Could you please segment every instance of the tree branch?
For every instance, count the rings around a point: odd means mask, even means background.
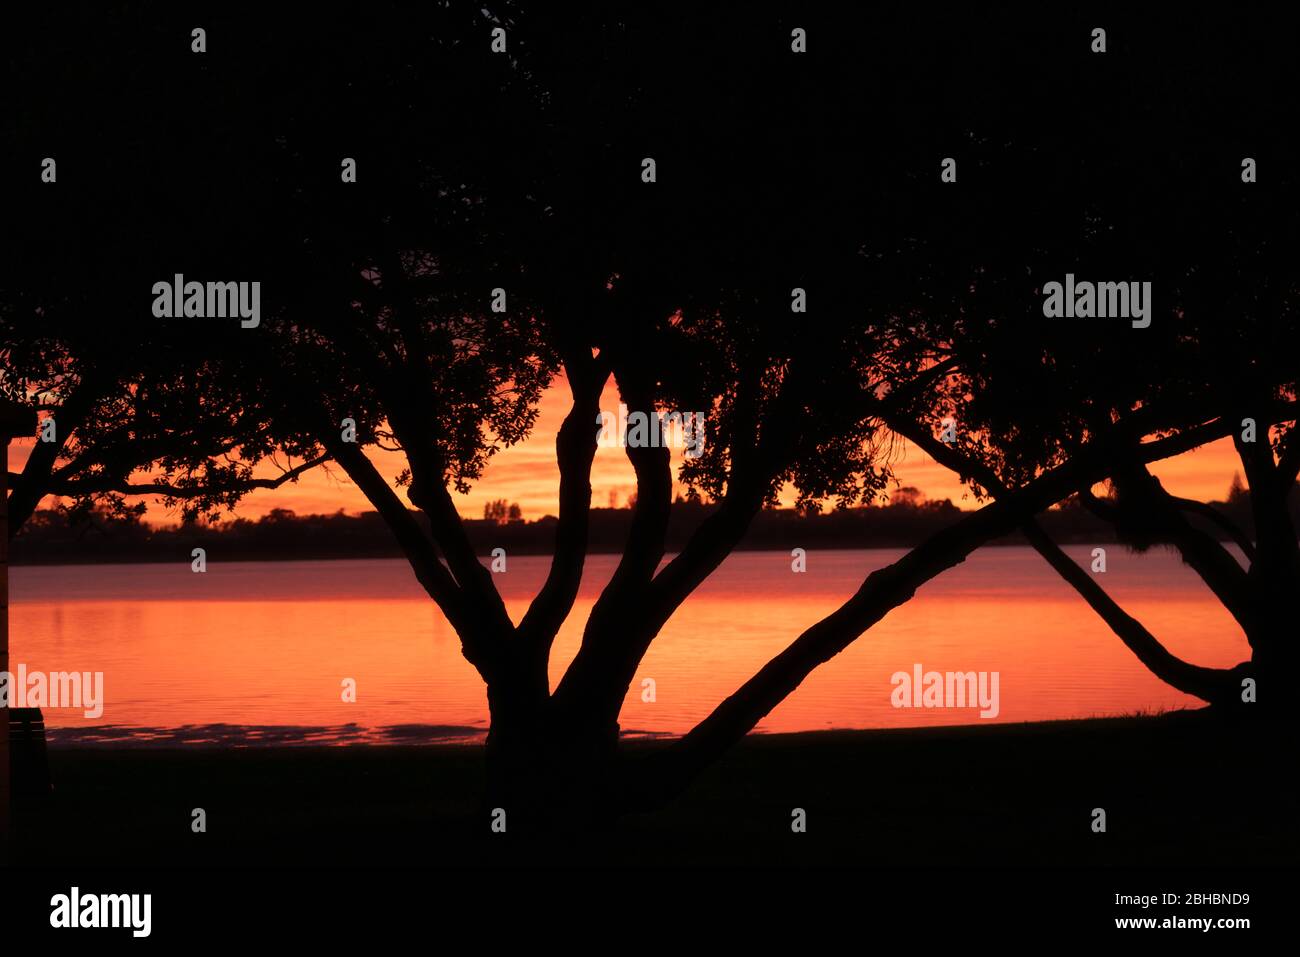
[[[1233,669],[1221,669],[1199,666],[1185,661],[1172,654],[1136,619],[1126,613],[1107,593],[1090,574],[1073,561],[1052,541],[1035,521],[1030,520],[1022,524],[1022,529],[1032,545],[1069,585],[1074,588],[1148,670],[1173,688],[1211,703],[1227,701],[1240,692],[1240,679],[1245,663]]]
[[[56,442],[37,442],[29,455],[21,473],[15,476],[11,473],[11,485],[8,502],[8,537],[12,539],[34,512],[45,495],[51,494],[50,483],[54,467],[69,438],[85,419],[97,397],[93,386],[84,377],[60,405],[55,416]]]
[[[1195,570],[1224,606],[1245,630],[1250,628],[1250,611],[1247,604],[1247,572],[1230,552],[1216,539],[1192,525],[1177,505],[1175,499],[1144,465],[1136,465],[1129,475],[1116,475],[1116,481],[1121,497],[1132,494],[1137,500],[1137,507],[1144,509],[1148,516],[1163,527],[1188,564]]]
[[[1171,496],[1172,502],[1181,510],[1200,515],[1210,520],[1226,532],[1243,551],[1248,562],[1253,562],[1255,555],[1255,545],[1240,527],[1221,511],[1210,504],[1191,499]]]
[[[442,564],[433,543],[379,472],[356,444],[342,442],[331,427],[321,431],[326,438],[326,448],[372,504],[391,530],[407,558],[417,579],[437,604],[462,639],[462,654],[488,682],[496,664],[495,655],[497,649],[486,635],[475,610],[469,606],[448,569]]]
[[[1279,455],[1277,467],[1283,482],[1288,489],[1295,484],[1300,473],[1300,428],[1294,422],[1286,438],[1286,444]]]
[[[1006,533],[1076,489],[1105,478],[1108,452],[1114,452],[1112,443],[1099,440],[1070,460],[939,532],[895,562],[870,574],[852,598],[807,630],[684,737],[647,763],[647,770],[662,773],[654,788],[631,787],[623,797],[629,808],[653,806],[685,787],[705,766],[741,738],[788,696],[816,667],[838,654],[890,611],[910,599],[922,584],[961,562],[983,543]],[[1231,433],[1231,426],[1225,420],[1214,420],[1177,435],[1140,444],[1138,453],[1144,461],[1156,461]]]
[[[49,494],[74,495],[101,492],[113,492],[132,495],[155,494],[179,499],[198,498],[212,493],[215,489],[210,486],[179,486],[164,482],[132,483],[115,480],[97,481],[93,478],[75,479],[53,479],[49,484]],[[222,492],[243,492],[258,489],[274,489],[296,479],[304,473],[332,459],[332,455],[324,454],[286,471],[272,479],[249,479],[220,488]]]
[[[556,436],[556,455],[560,473],[559,512],[552,562],[547,578],[522,619],[518,630],[521,638],[533,644],[544,661],[561,626],[571,610],[580,586],[587,551],[591,500],[591,470],[597,446],[596,424],[600,397],[607,373],[602,364],[576,357],[566,363],[566,373],[572,397],[572,406]]]
[[[1093,578],[1066,555],[1034,519],[1029,518],[1019,526],[1029,542],[1048,563],[1089,605],[1152,673],[1176,689],[1209,701],[1222,700],[1238,687],[1236,672],[1202,667],[1186,662],[1170,653],[1141,623],[1126,613]],[[952,449],[920,428],[902,424],[903,434],[946,467],[969,475],[982,484],[991,495],[1003,498],[1009,491],[991,468]],[[1085,488],[1083,494],[1092,496]]]
[[[636,501],[631,525],[622,557],[602,597],[624,593],[628,588],[647,586],[663,557],[671,504],[672,483],[671,456],[666,443],[637,445],[624,441],[624,450],[636,476]],[[647,430],[651,419],[657,417],[653,391],[647,383],[616,371],[621,396],[629,408],[629,416],[641,411],[647,418]]]

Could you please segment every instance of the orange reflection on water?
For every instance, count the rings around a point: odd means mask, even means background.
[[[460,655],[459,640],[400,560],[210,564],[207,574],[193,574],[186,563],[12,569],[12,661],[40,671],[104,671],[106,702],[103,717],[89,721],[78,712],[50,709],[46,719],[52,728],[203,729],[180,736],[188,740],[283,740],[273,732],[242,729],[314,728],[286,740],[476,739],[487,728],[487,708],[481,680]],[[926,671],[999,671],[999,722],[1154,711],[1198,704],[1151,676],[1078,597],[1029,548],[988,548],[926,586],[808,680],[759,726],[768,731],[979,723],[978,709],[893,708],[891,675],[920,663]],[[803,574],[792,573],[787,552],[736,553],[681,609],[652,646],[625,701],[621,721],[625,732],[683,734],[805,629],[848,597],[866,574],[903,554],[899,550],[814,551]],[[1177,557],[1160,551],[1137,557],[1113,547],[1103,585],[1175,653],[1204,665],[1227,666],[1249,657],[1248,646],[1228,615]],[[555,644],[553,685],[577,649],[587,613],[615,564],[614,555],[590,558],[578,603]],[[495,578],[516,621],[545,577],[547,558],[511,557],[508,573]],[[343,701],[343,680],[356,680],[357,702]],[[643,702],[641,680],[655,680],[655,701]],[[1086,567],[1088,549],[1069,550]],[[139,740],[154,732],[130,731]]]

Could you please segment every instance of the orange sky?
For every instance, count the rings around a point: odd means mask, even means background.
[[[462,516],[480,518],[486,501],[502,498],[520,504],[525,518],[532,519],[557,512],[558,473],[553,442],[569,404],[568,388],[561,382],[544,395],[536,427],[528,441],[495,455],[482,478],[468,495],[456,496]],[[301,514],[367,511],[370,505],[342,471],[333,467],[327,472],[319,468],[276,490],[258,490],[246,498],[236,514],[253,519],[275,508],[286,508]],[[1221,441],[1152,467],[1172,493],[1200,499],[1222,499],[1239,465],[1229,440]],[[896,469],[901,483],[918,487],[927,498],[949,498],[961,508],[973,508],[976,502],[954,476],[909,442],[903,450]],[[608,507],[612,501],[622,508],[635,487],[632,472],[620,448],[598,448],[592,474],[593,506]],[[392,478],[405,466],[402,454],[371,450],[372,459],[383,474]],[[17,472],[25,461],[33,440],[10,445],[9,469]],[[612,380],[603,394],[601,408],[615,413],[619,402]],[[148,520],[156,524],[175,520],[157,505],[151,507]],[[680,450],[674,450],[674,462],[680,462]]]

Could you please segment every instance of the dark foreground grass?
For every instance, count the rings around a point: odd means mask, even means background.
[[[821,732],[750,737],[704,775],[690,791],[660,813],[634,817],[584,840],[492,834],[482,799],[482,750],[466,746],[375,746],[169,750],[55,749],[50,754],[57,794],[45,807],[19,809],[14,862],[20,866],[155,865],[345,865],[475,866],[589,863],[637,866],[818,864],[887,867],[1038,865],[1248,866],[1293,864],[1300,856],[1294,724],[1231,719],[1200,711],[1148,717],[915,730]],[[207,812],[207,833],[191,832],[191,811],[198,806]],[[793,808],[807,811],[808,833],[791,833]],[[1106,811],[1107,833],[1092,832],[1092,809]]]

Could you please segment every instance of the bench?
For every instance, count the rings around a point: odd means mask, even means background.
[[[16,799],[47,798],[52,793],[43,716],[39,708],[10,708],[9,713],[10,777],[12,797]]]

